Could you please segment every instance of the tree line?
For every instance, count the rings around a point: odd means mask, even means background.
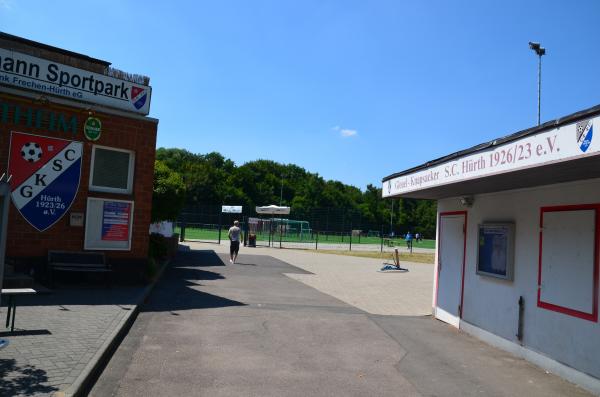
[[[387,234],[393,231],[396,235],[411,231],[431,238],[435,237],[436,205],[434,201],[410,199],[381,199],[381,188],[369,184],[364,191],[356,187],[332,180],[326,180],[317,173],[312,173],[294,164],[283,164],[268,160],[255,160],[239,166],[219,153],[195,154],[184,149],[170,148],[159,148],[156,152],[153,209],[153,219],[175,219],[182,208],[190,208],[206,205],[241,205],[247,209],[272,204],[289,206],[293,209],[290,218],[300,220],[310,220],[319,229],[339,227],[367,230],[380,230]]]

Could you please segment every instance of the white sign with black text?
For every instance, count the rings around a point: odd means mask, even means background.
[[[222,208],[222,213],[242,213],[242,206],[235,206],[223,205]]]
[[[102,105],[145,115],[149,114],[151,91],[151,87],[105,75],[91,72],[59,63],[0,48],[0,84],[4,84],[17,87]]]
[[[525,168],[531,168],[553,163],[594,155],[600,154],[600,138],[593,139],[593,124],[600,125],[600,116],[556,128],[509,142],[425,169],[408,174],[399,176],[383,182],[382,191],[383,197],[387,197],[482,177],[514,171]]]

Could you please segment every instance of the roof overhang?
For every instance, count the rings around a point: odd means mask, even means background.
[[[593,134],[594,125],[600,129],[600,105],[561,119],[456,153],[390,176],[383,179],[383,197],[401,197],[435,199],[545,185],[600,177],[600,137],[594,139]]]

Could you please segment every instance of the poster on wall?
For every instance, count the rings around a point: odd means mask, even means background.
[[[131,213],[131,203],[118,201],[104,201],[103,206],[102,237],[100,238],[105,241],[128,241],[129,237],[129,229]]]
[[[10,181],[11,197],[13,203],[22,216],[36,229],[41,232],[45,231],[57,222],[68,211],[76,196],[79,186],[80,180],[83,146],[82,142],[67,140],[17,132],[12,132],[10,141],[8,173],[11,177]]]
[[[84,249],[89,250],[131,250],[131,245],[134,212],[134,201],[88,197],[87,204],[85,227]]]

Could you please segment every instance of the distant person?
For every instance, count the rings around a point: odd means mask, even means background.
[[[407,244],[407,248],[410,249],[412,249],[412,243],[413,237],[410,231],[406,233],[405,238]]]
[[[235,263],[238,255],[240,243],[241,230],[239,226],[239,221],[235,220],[233,226],[229,230],[228,234],[230,241],[230,263]]]
[[[416,233],[415,236],[415,240],[417,243],[421,241],[421,238],[420,233]]]

